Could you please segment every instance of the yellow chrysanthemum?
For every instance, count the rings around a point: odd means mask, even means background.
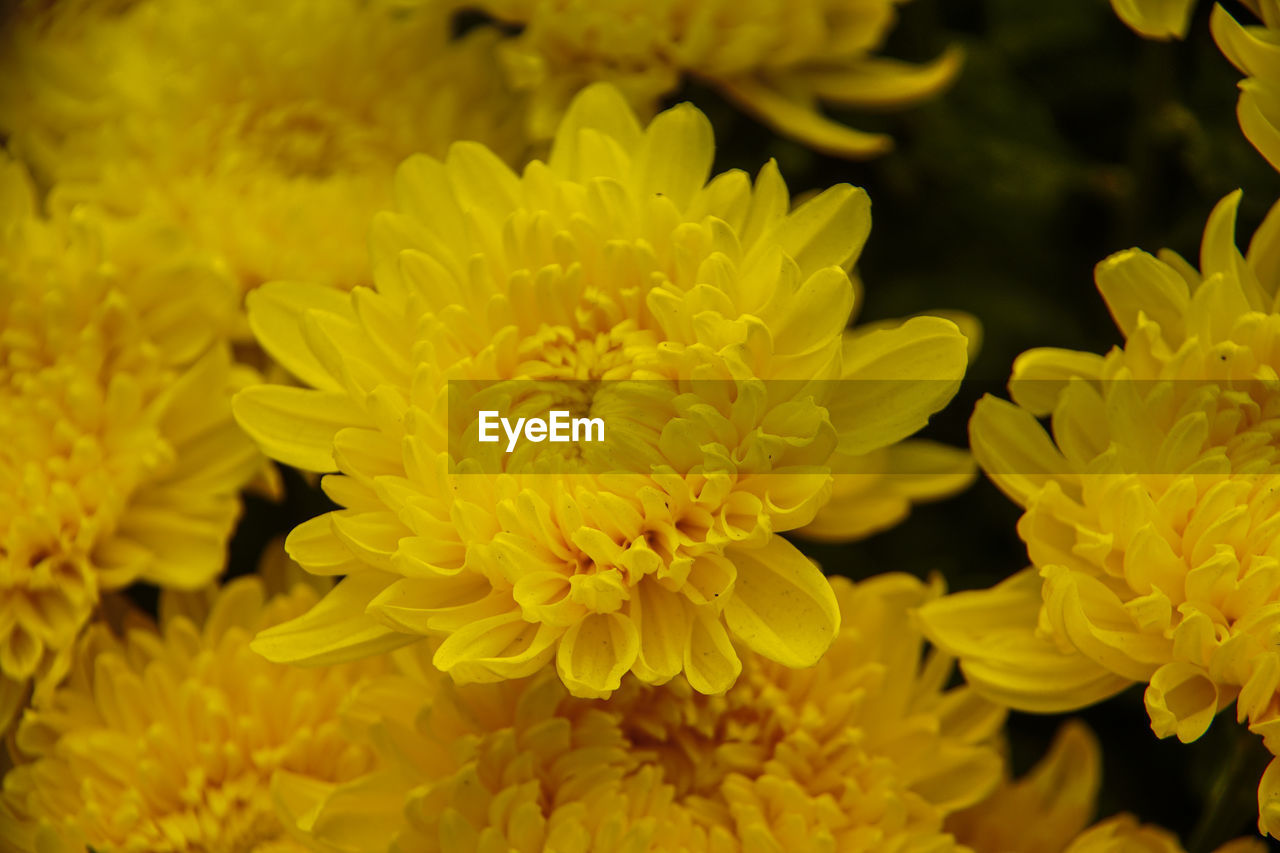
[[[280,773],[318,785],[341,783],[367,773],[372,766],[373,751],[350,741],[341,730],[338,711],[364,680],[388,671],[384,659],[318,669],[297,669],[269,663],[248,648],[255,631],[306,611],[318,599],[314,588],[302,583],[269,598],[261,579],[250,577],[233,581],[215,595],[187,594],[162,596],[160,628],[133,616],[121,637],[100,622],[91,627],[77,649],[68,680],[43,703],[25,712],[16,736],[17,764],[5,777],[0,812],[0,851],[85,851],[208,851],[260,853],[306,849],[290,839],[277,817],[270,789]]]
[[[1105,357],[1063,350],[1032,350],[1016,361],[1010,388],[1015,404],[988,397],[977,406],[970,427],[974,455],[994,482],[1027,510],[1018,526],[1034,565],[989,591],[958,594],[925,607],[921,614],[931,639],[959,657],[969,682],[990,698],[1030,711],[1053,711],[1082,707],[1136,682],[1147,682],[1146,703],[1155,733],[1188,741],[1199,738],[1219,711],[1236,701],[1238,719],[1280,749],[1280,523],[1280,474],[1276,427],[1280,404],[1278,287],[1280,283],[1280,215],[1268,217],[1244,261],[1235,248],[1233,234],[1238,192],[1218,204],[1205,230],[1200,273],[1173,253],[1121,252],[1098,265],[1096,281],[1127,341]],[[1263,808],[1264,831],[1280,832],[1280,809]],[[1052,440],[1035,418],[1052,416]]]
[[[1181,39],[1186,36],[1195,4],[1195,0],[1111,0],[1111,5],[1118,16],[1133,30],[1144,37],[1158,40]]]
[[[628,851],[952,851],[955,841],[942,829],[946,815],[983,799],[999,781],[1002,760],[993,743],[1004,713],[963,687],[946,690],[951,660],[925,649],[908,611],[938,592],[905,575],[885,575],[855,586],[840,578],[833,581],[845,625],[828,654],[813,669],[796,671],[748,654],[740,681],[723,696],[702,696],[680,681],[653,688],[632,679],[608,702],[571,698],[549,672],[499,685],[454,686],[427,665],[421,677],[387,677],[352,702],[349,728],[379,753],[377,771],[343,785],[323,786],[283,777],[277,793],[292,821],[325,851],[503,851],[573,853]]]
[[[272,457],[305,469],[330,473],[323,488],[343,509],[302,524],[288,538],[289,551],[308,571],[347,575],[316,613],[263,635],[256,646],[271,659],[325,661],[388,647],[424,635],[443,636],[434,663],[465,682],[524,677],[554,658],[565,684],[578,696],[606,696],[629,670],[650,684],[684,673],[698,691],[718,694],[733,684],[741,666],[730,637],[781,664],[810,667],[834,638],[840,617],[823,573],[777,533],[809,523],[831,492],[831,473],[914,432],[954,394],[966,362],[965,337],[946,319],[922,317],[860,336],[846,353],[840,340],[855,294],[844,268],[856,257],[871,225],[865,193],[844,184],[789,212],[786,188],[771,162],[752,183],[738,170],[706,182],[712,158],[711,126],[697,109],[682,104],[642,129],[617,91],[602,84],[585,91],[570,109],[548,162],[535,161],[518,177],[479,144],[457,143],[443,163],[424,156],[406,162],[399,176],[400,213],[379,216],[373,234],[376,287],[347,294],[296,284],[268,285],[250,298],[250,320],[265,350],[311,388],[259,386],[235,398],[237,419]],[[608,442],[528,445],[511,455],[450,430],[446,415],[456,380],[472,380],[504,395],[512,417],[568,408],[604,418],[612,431]]]
[[[441,153],[455,139],[480,139],[509,159],[525,147],[516,101],[506,95],[492,56],[496,33],[479,29],[457,43],[448,41],[448,4],[361,0],[255,2],[251,0],[141,0],[95,14],[76,8],[16,16],[9,29],[0,72],[0,127],[20,154],[35,163],[41,180],[54,185],[53,205],[91,200],[115,211],[146,210],[168,218],[187,231],[195,244],[222,257],[245,290],[269,279],[299,277],[345,288],[368,281],[367,227],[374,212],[392,204],[392,174],[402,159],[416,152]],[[73,28],[62,22],[76,11],[88,19]]]
[[[1096,801],[1101,782],[1101,749],[1091,732],[1077,721],[1063,725],[1048,754],[1024,777],[1016,781],[1008,780],[991,796],[972,807],[952,816],[945,825],[961,843],[976,853],[1186,853],[1175,836],[1160,827],[1139,824],[1132,816],[1122,813],[1085,828],[1096,809]],[[1235,840],[1218,847],[1215,853],[1263,853],[1267,848],[1263,842],[1256,838]]]
[[[1015,781],[1007,776],[995,792],[975,805],[950,817],[945,826],[960,842],[977,853],[1062,853],[1089,823],[1096,810],[1101,780],[1101,749],[1095,737],[1083,724],[1072,721],[1061,727],[1049,751],[1027,775]]]
[[[14,163],[0,160],[0,730],[15,712],[28,679],[53,670],[98,602],[100,592],[140,580],[187,589],[206,583],[222,568],[227,537],[239,510],[238,490],[260,459],[230,417],[230,354],[216,339],[234,310],[234,289],[228,280],[181,249],[172,234],[137,223],[106,223],[81,210],[51,221],[36,219],[28,178]]]
[[[1176,835],[1161,827],[1141,824],[1130,815],[1120,815],[1101,822],[1075,838],[1065,849],[1064,853],[1186,853]],[[1241,838],[1224,844],[1215,849],[1215,853],[1264,853],[1268,848],[1261,840],[1254,838]]]
[[[906,0],[750,0],[744,3],[725,0],[483,0],[477,5],[501,21],[523,27],[521,34],[502,46],[503,64],[513,87],[531,93],[529,124],[532,138],[550,139],[571,96],[594,80],[615,83],[642,116],[652,116],[663,99],[677,89],[684,74],[706,82],[775,129],[823,152],[862,158],[883,153],[892,146],[890,137],[853,130],[821,115],[819,104],[880,108],[909,104],[936,94],[953,80],[962,62],[959,50],[947,50],[938,60],[919,66],[874,56],[895,22],[897,7]]]
[[[1211,18],[1211,27],[1216,41],[1229,60],[1249,78],[1241,82],[1237,113],[1242,130],[1250,141],[1276,169],[1280,169],[1280,50],[1276,37],[1280,30],[1280,3],[1275,0],[1257,0],[1252,6],[1262,25],[1242,26],[1221,6],[1215,5]]]

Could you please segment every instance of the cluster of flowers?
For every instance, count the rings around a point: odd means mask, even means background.
[[[992,590],[955,595],[906,575],[831,580],[781,534],[848,540],[897,523],[914,503],[958,492],[977,472],[967,452],[910,437],[956,393],[975,334],[969,319],[926,315],[847,330],[860,294],[850,273],[871,230],[867,194],[841,184],[794,206],[776,164],[712,176],[712,125],[694,106],[657,107],[685,76],[699,78],[771,126],[818,150],[853,157],[884,152],[890,140],[833,123],[818,105],[902,105],[941,90],[959,70],[958,52],[919,67],[875,56],[901,0],[485,1],[485,21],[456,36],[456,4],[442,0],[207,0],[33,0],[10,5],[0,39],[0,373],[0,726],[10,744],[0,796],[0,851],[100,851],[951,851],[1010,853],[1182,850],[1170,834],[1122,815],[1090,826],[1101,773],[1097,744],[1070,723],[1038,766],[1014,780],[1001,734],[1006,709],[1075,709],[1143,680],[1156,733],[1195,739],[1226,704],[1280,751],[1280,475],[1272,473],[1280,387],[1271,337],[1280,333],[1280,213],[1267,220],[1244,259],[1233,246],[1233,196],[1210,219],[1200,273],[1176,256],[1125,252],[1100,264],[1097,282],[1129,342],[1106,356],[1037,349],[1015,364],[1011,403],[985,400],[972,420],[975,459],[1028,512],[1020,526],[1034,566]],[[537,472],[474,473],[448,446],[450,381],[599,382],[587,409],[625,413],[642,472],[600,472],[561,457]],[[245,489],[279,490],[270,460],[314,474],[337,509],[299,524],[254,574],[217,585]],[[1214,12],[1219,43],[1247,74],[1239,108],[1244,131],[1279,169],[1279,3],[1259,0],[1257,28]],[[1117,11],[1146,33],[1177,35],[1184,10],[1116,0]],[[1280,771],[1274,764],[1260,788],[1261,830],[1280,836]],[[137,581],[163,589],[154,618],[118,592]],[[636,399],[629,379],[670,392]],[[950,686],[956,657],[970,684]]]

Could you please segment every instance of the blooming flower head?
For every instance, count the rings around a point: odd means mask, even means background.
[[[731,638],[777,662],[802,668],[815,663],[837,632],[840,613],[819,569],[777,533],[811,522],[830,492],[832,466],[891,444],[918,429],[953,394],[965,367],[965,338],[951,321],[925,317],[863,335],[847,353],[840,338],[855,298],[845,266],[856,257],[871,225],[865,193],[843,184],[793,210],[773,163],[755,181],[734,170],[707,182],[712,156],[711,126],[697,109],[682,104],[641,128],[617,91],[602,84],[584,91],[570,110],[547,162],[534,161],[518,177],[480,144],[458,143],[443,162],[422,156],[405,162],[399,177],[400,213],[380,215],[373,228],[375,286],[345,294],[294,284],[269,285],[252,295],[249,318],[265,350],[311,388],[255,386],[235,398],[236,416],[270,456],[305,469],[332,473],[323,488],[343,509],[302,524],[288,538],[289,553],[311,572],[346,575],[319,612],[264,634],[256,647],[273,660],[333,659],[432,635],[442,638],[434,663],[464,682],[529,676],[552,658],[572,694],[606,696],[629,670],[646,683],[662,683],[682,672],[698,692],[723,693],[742,669]],[[449,396],[474,385],[511,413],[542,415],[558,408],[599,416],[611,425],[607,441],[525,445],[512,455],[448,427],[447,410],[473,398]]]
[[[228,324],[234,305],[234,288],[217,270],[181,249],[172,234],[138,223],[107,223],[82,210],[46,222],[33,215],[33,192],[24,172],[9,160],[0,161],[0,730],[9,722],[30,679],[53,670],[98,602],[100,592],[141,580],[186,589],[206,583],[222,568],[225,542],[239,510],[238,492],[259,458],[230,417],[230,355],[217,341],[220,316]]]
[[[888,136],[857,131],[821,115],[819,103],[847,106],[881,107],[909,104],[937,93],[952,81],[960,66],[960,52],[951,49],[933,62],[918,66],[874,55],[893,26],[901,0],[751,0],[747,2],[658,0],[483,0],[477,5],[499,20],[523,27],[522,33],[501,47],[505,68],[512,85],[531,94],[529,122],[532,137],[549,139],[573,94],[594,80],[615,83],[641,115],[652,116],[662,99],[677,89],[684,74],[704,81],[772,127],[813,148],[840,156],[865,157],[887,152],[892,143]]]
[[[1158,40],[1181,39],[1186,36],[1195,4],[1195,0],[1111,0],[1111,5],[1118,16],[1133,30],[1144,37]]]
[[[253,2],[249,0],[139,0],[106,10],[81,9],[19,14],[9,34],[0,81],[0,126],[22,156],[35,163],[42,181],[54,184],[53,204],[91,200],[114,210],[148,210],[182,227],[198,246],[222,256],[244,290],[272,278],[297,277],[345,288],[368,280],[367,223],[375,211],[391,204],[392,172],[403,158],[417,151],[440,153],[455,138],[480,138],[506,157],[516,158],[524,145],[516,102],[506,96],[491,58],[495,33],[479,30],[457,43],[449,41],[446,4],[364,0]],[[78,12],[83,21],[74,27],[64,22]]]
[[[905,575],[885,575],[858,585],[832,580],[845,625],[827,655],[813,669],[796,671],[749,653],[737,684],[720,697],[697,694],[682,680],[654,688],[631,678],[608,702],[574,699],[549,672],[496,685],[453,685],[427,664],[421,677],[393,676],[372,685],[350,708],[349,728],[379,753],[376,771],[346,784],[322,786],[281,781],[279,793],[295,824],[325,851],[629,851],[953,850],[955,841],[943,830],[944,817],[985,797],[999,781],[1002,760],[993,743],[1004,713],[963,687],[945,689],[952,661],[925,649],[908,611],[938,592]]]
[[[1229,60],[1248,77],[1241,82],[1237,113],[1242,130],[1250,141],[1276,169],[1280,169],[1280,82],[1280,66],[1276,57],[1276,41],[1280,26],[1280,3],[1275,0],[1257,0],[1249,5],[1261,20],[1261,25],[1241,25],[1221,6],[1215,5],[1211,18],[1211,27],[1217,43]]]
[[[1203,734],[1217,713],[1235,701],[1237,718],[1265,737],[1274,752],[1280,745],[1280,621],[1280,485],[1275,426],[1280,397],[1275,345],[1280,336],[1277,216],[1271,216],[1255,238],[1247,261],[1235,250],[1233,234],[1238,192],[1217,205],[1205,231],[1200,273],[1171,252],[1154,257],[1135,249],[1114,255],[1096,268],[1098,285],[1127,340],[1104,357],[1065,350],[1032,350],[1017,359],[1010,384],[1013,404],[989,397],[977,406],[969,428],[975,457],[994,482],[1026,510],[1018,528],[1034,565],[989,591],[959,594],[924,607],[922,617],[930,637],[960,658],[969,682],[989,697],[1029,711],[1056,711],[1088,705],[1135,682],[1147,682],[1146,705],[1155,733],[1191,741]],[[1280,831],[1272,809],[1263,808],[1263,830]],[[1035,418],[1052,418],[1052,439]]]
[[[383,658],[319,669],[290,668],[267,662],[248,648],[255,631],[305,611],[318,598],[313,587],[301,583],[270,597],[259,577],[238,578],[213,595],[165,593],[158,627],[134,614],[119,636],[103,623],[95,623],[79,643],[67,681],[39,706],[26,711],[16,734],[17,765],[5,777],[0,802],[0,851],[101,851],[288,851],[305,849],[289,839],[277,818],[270,791],[273,777],[282,772],[320,784],[341,783],[369,771],[372,752],[342,735],[338,710],[361,681],[388,669]]]

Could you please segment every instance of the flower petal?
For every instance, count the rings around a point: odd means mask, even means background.
[[[1066,480],[1071,478],[1067,461],[1032,414],[1026,410],[987,394],[977,404],[969,423],[970,443],[975,459],[995,485],[1015,502],[1025,506],[1029,498],[1051,480]]]
[[[954,323],[937,317],[922,316],[910,319],[895,329],[882,329],[857,337],[846,348],[840,398],[828,406],[832,421],[841,435],[841,453],[857,455],[887,446],[908,436],[925,426],[930,416],[944,407],[957,391],[967,364],[967,340]]]
[[[989,590],[957,593],[924,604],[917,612],[924,633],[937,647],[958,658],[969,685],[989,699],[1016,709],[1041,713],[1053,713],[1082,708],[1108,697],[1127,687],[1131,682],[1108,671],[1081,654],[1064,652],[1051,642],[1037,636],[1036,629],[1041,602],[1041,582],[1035,570],[1029,567]]]
[[[233,397],[233,411],[238,422],[269,456],[288,465],[316,472],[330,472],[338,470],[332,453],[335,434],[343,428],[367,424],[346,393],[319,391],[282,386],[259,385],[245,389]]]
[[[458,683],[499,681],[531,675],[550,661],[561,629],[524,621],[517,609],[491,617],[472,621],[450,634],[440,645],[432,659],[436,667],[451,674]]]
[[[394,575],[371,570],[347,576],[305,614],[260,632],[251,643],[251,649],[271,661],[321,666],[346,662],[393,649],[418,640],[417,636],[393,631],[365,613],[367,605],[378,593],[396,579]]]
[[[316,284],[296,282],[268,282],[246,295],[246,307],[250,327],[259,343],[276,362],[304,383],[319,390],[340,391],[341,385],[320,362],[305,341],[302,332],[302,318],[307,311],[319,309],[350,317],[352,311],[349,294],[340,290]]]
[[[727,553],[737,568],[737,578],[733,592],[724,608],[725,622],[736,637],[757,653],[787,666],[800,668],[812,666],[830,646],[840,627],[840,611],[829,582],[818,567],[785,539],[774,535],[763,549],[733,549]]]
[[[684,649],[684,670],[690,685],[698,692],[710,695],[720,694],[732,687],[741,672],[742,665],[719,615],[714,606],[709,605],[695,608],[691,622],[689,637]]]
[[[683,666],[683,652],[690,630],[688,606],[682,596],[669,590],[650,578],[645,578],[640,581],[630,601],[630,614],[639,634],[640,644],[637,660],[633,669],[639,679],[650,684],[662,684],[680,672]]]
[[[582,698],[606,698],[619,687],[621,678],[633,665],[639,652],[639,635],[635,625],[627,615],[616,613],[592,613],[567,630],[561,639],[556,656],[557,669],[565,685],[573,695]]]

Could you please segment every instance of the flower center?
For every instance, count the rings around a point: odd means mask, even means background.
[[[346,128],[347,123],[328,106],[314,101],[307,101],[284,106],[248,115],[239,131],[240,138],[279,174],[289,178],[323,179],[343,170],[354,160],[352,135]]]

